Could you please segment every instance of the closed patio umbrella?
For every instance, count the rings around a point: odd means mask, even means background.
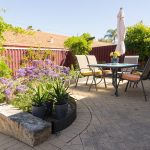
[[[121,55],[124,55],[125,53],[125,46],[124,42],[125,36],[125,30],[124,17],[124,13],[122,8],[121,7],[117,16],[117,36],[118,42],[116,48],[116,50],[120,52]]]

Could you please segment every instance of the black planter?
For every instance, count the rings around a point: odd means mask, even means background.
[[[48,116],[52,114],[53,108],[53,102],[51,101],[47,101],[49,102],[45,102],[46,112],[46,116]]]
[[[55,113],[56,119],[61,120],[59,119],[63,119],[67,114],[68,110],[68,103],[64,104],[61,105],[55,104]]]
[[[75,98],[71,98],[70,100],[69,98],[68,105],[68,111],[66,117],[62,118],[64,119],[59,120],[55,118],[54,119],[52,115],[51,119],[50,117],[49,120],[52,124],[52,133],[56,133],[66,128],[70,125],[72,124],[72,123],[76,118],[77,113],[76,112],[76,103],[74,99]]]
[[[33,115],[42,119],[44,119],[46,111],[46,109],[44,105],[40,106],[32,106],[32,115]]]

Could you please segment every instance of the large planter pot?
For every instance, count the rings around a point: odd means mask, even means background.
[[[46,109],[44,105],[40,106],[32,106],[32,115],[33,115],[42,119],[44,119],[46,111]]]
[[[46,116],[48,116],[52,114],[53,108],[53,102],[51,101],[47,101],[49,102],[45,102],[46,110]]]
[[[64,129],[70,125],[71,125],[74,120],[76,119],[76,114],[77,116],[76,111],[77,108],[76,107],[76,102],[74,98],[70,98],[68,101],[68,110],[67,114],[63,119],[59,120],[55,118],[53,118],[55,116],[52,116],[52,119],[51,117],[50,120],[52,124],[52,133],[56,133]]]
[[[67,114],[68,110],[68,103],[64,104],[61,105],[55,104],[55,113],[56,119],[61,120],[59,119],[63,119]]]

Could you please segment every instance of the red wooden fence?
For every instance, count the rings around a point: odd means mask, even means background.
[[[94,47],[90,53],[91,55],[95,55],[97,59],[97,61],[102,63],[103,62],[108,62],[106,63],[110,62],[110,53],[113,51],[115,51],[116,45],[108,45],[108,46]]]
[[[16,74],[16,72],[22,65],[22,61],[23,59],[27,54],[28,49],[26,48],[10,48],[9,47],[5,48],[6,50],[1,53],[2,56],[6,56],[7,59],[6,62],[13,72],[13,74]],[[70,52],[62,49],[56,49],[54,50],[55,49],[51,50],[50,57],[53,60],[54,64],[63,65],[69,66],[68,65],[69,62],[66,59],[66,58],[68,54]]]
[[[22,47],[6,47],[6,49],[2,54],[3,56],[7,56],[7,58],[10,58],[9,61],[7,59],[7,63],[12,70],[14,75],[16,73],[16,69],[17,71],[21,66],[22,61],[24,56],[26,56],[28,48]],[[60,65],[69,66],[74,63],[74,60],[72,55],[71,52],[63,49],[52,49],[50,58],[54,61],[55,64]],[[110,52],[114,51],[116,47],[116,45],[107,45],[109,46],[105,46],[97,47],[93,48],[91,52],[90,53],[91,55],[95,55],[97,59],[98,62],[110,62]],[[135,52],[131,53],[134,54],[135,54]]]

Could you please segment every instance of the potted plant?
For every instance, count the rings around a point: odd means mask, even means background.
[[[51,94],[50,94],[53,90],[53,82],[49,82],[49,80],[46,84],[45,82],[45,93],[46,91],[45,95],[46,93],[45,99],[45,103],[44,101],[46,108],[46,116],[48,116],[52,114],[54,101],[53,100],[51,97]]]
[[[113,51],[115,52],[111,52],[110,55],[111,59],[111,63],[118,63],[119,61],[120,52],[118,51]]]
[[[45,92],[45,90],[42,84],[38,84],[40,85],[34,87],[33,89],[32,87],[33,91],[32,106],[32,113],[33,115],[42,119],[44,118],[46,110],[44,103],[46,100],[47,96],[47,92]]]
[[[55,103],[54,107],[55,105],[55,113],[56,119],[60,119],[64,118],[67,114],[68,110],[68,105],[69,93],[67,91],[68,87],[65,87],[65,86],[62,80],[58,79],[56,80],[55,81],[53,87],[53,91],[51,93],[51,97],[54,101]]]

